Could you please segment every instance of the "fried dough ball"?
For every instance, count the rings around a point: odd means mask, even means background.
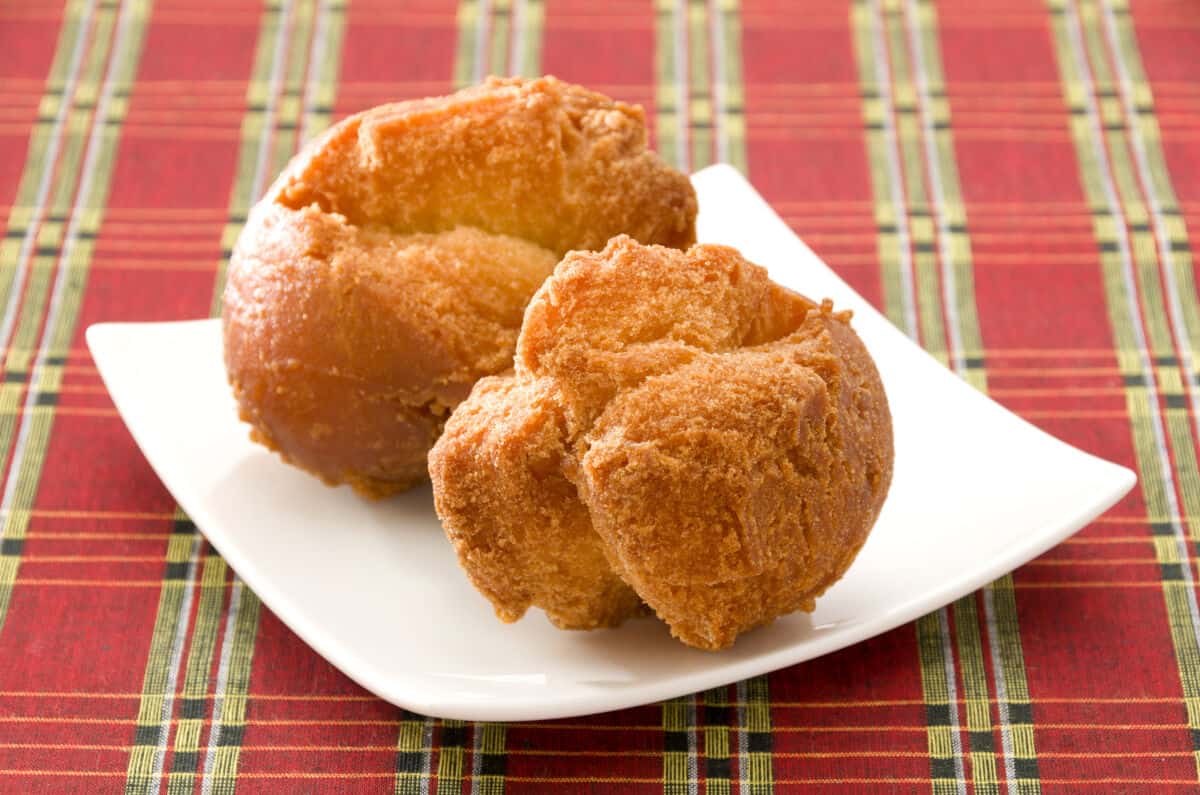
[[[890,413],[875,365],[843,314],[783,288],[729,247],[702,245],[683,252],[619,237],[599,253],[573,252],[561,262],[530,303],[522,326],[513,373],[483,380],[451,418],[429,458],[436,508],[468,574],[506,622],[518,619],[530,605],[543,608],[560,627],[587,628],[618,623],[639,610],[630,593],[614,587],[614,576],[656,612],[683,643],[710,650],[730,646],[739,633],[796,610],[813,610],[817,597],[846,572],[874,523],[890,484],[893,454]]]
[[[479,378],[510,368],[524,305],[567,250],[598,248],[622,231],[644,242],[684,247],[694,242],[695,196],[688,179],[647,150],[643,110],[553,79],[494,79],[447,97],[381,106],[346,119],[315,140],[291,162],[252,213],[234,250],[224,295],[223,321],[226,365],[242,419],[251,424],[253,438],[331,484],[348,483],[364,495],[380,497],[402,490],[426,477],[426,455],[450,413]]]

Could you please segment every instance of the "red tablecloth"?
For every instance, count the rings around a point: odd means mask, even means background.
[[[0,195],[6,235],[0,248],[0,452],[5,470],[0,551],[0,791],[299,792],[659,791],[1143,792],[1196,791],[1200,761],[1200,639],[1195,560],[1200,524],[1196,373],[1200,320],[1192,235],[1200,234],[1200,6],[1193,0],[866,0],[793,3],[782,0],[464,0],[460,3],[374,0],[70,0],[66,3],[0,2]],[[659,150],[688,171],[721,158],[742,168],[799,233],[864,295],[976,386],[1058,437],[1139,470],[1140,484],[1117,508],[1057,549],[955,605],[849,650],[727,688],[612,714],[548,723],[470,725],[405,713],[364,693],[299,641],[236,578],[171,501],[116,416],[81,339],[93,321],[178,319],[209,315],[226,255],[250,204],[300,142],[340,116],[386,100],[447,92],[487,73],[551,73],[646,106]]]

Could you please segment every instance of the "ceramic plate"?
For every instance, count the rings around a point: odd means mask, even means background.
[[[923,352],[848,287],[801,242],[733,168],[717,165],[694,176],[700,202],[699,238],[738,247],[782,284],[855,311],[855,325],[880,367],[895,419],[895,481],[878,523],[849,573],[819,601],[815,613],[792,615],[741,637],[731,650],[711,654],[682,646],[654,619],[633,620],[619,629],[582,633],[557,631],[536,609],[515,625],[502,624],[464,576],[435,516],[428,486],[379,504],[360,500],[346,488],[328,489],[248,441],[246,426],[239,423],[223,371],[219,323],[212,320],[158,324],[99,324],[88,329],[87,341],[114,402],[143,452],[183,509],[264,603],[312,647],[362,686],[390,702],[427,715],[471,720],[529,720],[586,714],[637,705],[713,687],[817,657],[894,628],[974,590],[1054,546],[1108,508],[1136,482],[1132,471],[1088,455],[1036,429],[968,386]]]

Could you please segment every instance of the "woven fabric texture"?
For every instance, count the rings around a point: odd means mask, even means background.
[[[1200,531],[1200,309],[1193,235],[1200,235],[1200,6],[1193,0],[628,0],[264,0],[0,0],[0,467],[0,792],[321,792],[472,793],[581,791],[698,793],[843,792],[1026,793],[1200,791],[1200,628],[1196,560]],[[741,168],[802,237],[891,320],[969,382],[1052,434],[1137,470],[1140,485],[1112,511],[1070,540],[979,592],[887,634],[825,658],[712,691],[605,715],[545,723],[471,724],[406,713],[363,692],[303,644],[237,578],[165,492],[117,416],[82,341],[93,321],[194,319],[216,312],[225,263],[249,207],[300,144],[340,117],[383,101],[448,92],[492,73],[552,74],[645,106],[658,151],[684,171],[722,160]]]

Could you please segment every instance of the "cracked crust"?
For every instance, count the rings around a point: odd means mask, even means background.
[[[226,366],[242,418],[251,424],[255,439],[331,484],[346,483],[374,498],[399,491],[426,477],[425,457],[449,414],[480,377],[510,368],[524,305],[567,250],[598,248],[622,231],[647,242],[686,247],[694,240],[695,197],[688,180],[646,149],[643,111],[551,78],[493,80],[451,96],[381,106],[345,120],[318,138],[291,162],[250,216],[231,258],[223,312]]]
[[[817,597],[842,575],[867,537],[891,482],[892,436],[886,398],[873,363],[843,314],[780,287],[731,248],[698,245],[685,253],[617,238],[602,253],[572,253],[561,262],[530,303],[518,342],[515,373],[483,382],[452,417],[429,458],[437,509],[468,573],[506,620],[515,620],[531,605],[542,607],[562,626],[591,627],[637,612],[625,595],[606,587],[614,575],[655,611],[684,643],[706,649],[726,648],[739,633],[797,609],[812,610]],[[571,515],[571,525],[545,518]],[[563,557],[577,568],[564,575]]]

